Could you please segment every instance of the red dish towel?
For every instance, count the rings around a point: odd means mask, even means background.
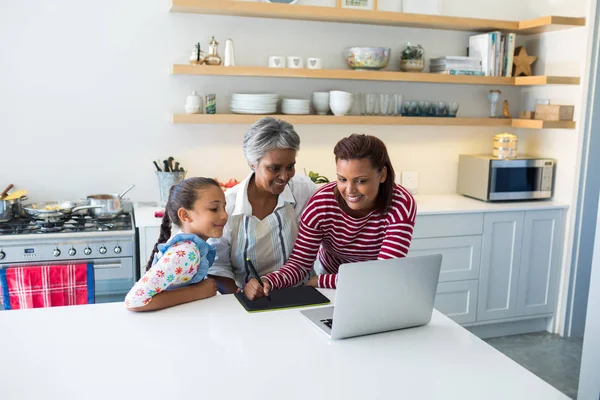
[[[54,265],[32,266],[10,267],[0,270],[0,284],[5,310],[64,306],[94,303],[94,275],[93,264],[77,264],[75,265]]]

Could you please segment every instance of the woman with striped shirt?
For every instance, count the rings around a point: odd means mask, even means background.
[[[298,235],[292,252],[286,263],[277,270],[263,276],[264,289],[255,278],[247,283],[244,290],[250,300],[265,296],[270,290],[294,286],[302,282],[311,270],[316,258],[321,266],[321,274],[309,279],[307,284],[315,287],[336,288],[338,267],[345,263],[405,257],[410,246],[416,215],[416,203],[411,194],[401,186],[394,183],[395,175],[384,142],[373,136],[353,134],[337,143],[334,149],[338,181],[323,185],[312,197],[302,215]]]

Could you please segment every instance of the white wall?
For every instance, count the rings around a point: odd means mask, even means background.
[[[179,14],[169,13],[169,0],[107,0],[90,4],[74,0],[52,1],[28,0],[19,2],[3,2],[0,6],[0,75],[3,81],[0,96],[0,125],[5,151],[0,159],[2,183],[11,182],[30,191],[30,197],[37,200],[78,199],[92,192],[119,191],[132,182],[138,185],[130,194],[134,200],[156,200],[158,193],[151,160],[172,155],[188,168],[191,175],[207,175],[223,179],[244,177],[248,170],[241,151],[241,139],[247,127],[243,125],[174,125],[169,122],[170,113],[183,111],[184,98],[194,89],[202,93],[217,93],[218,112],[226,112],[229,97],[233,91],[275,91],[285,96],[308,97],[314,90],[341,89],[353,91],[403,93],[407,99],[459,100],[461,116],[484,116],[487,108],[486,94],[490,87],[399,83],[177,76],[169,75],[170,64],[185,61],[194,43],[199,40],[206,46],[212,34],[222,43],[229,37],[234,39],[237,65],[264,65],[268,56],[274,54],[322,57],[326,67],[345,68],[340,50],[349,45],[375,45],[392,47],[394,56],[389,68],[397,68],[399,51],[406,41],[424,44],[428,57],[450,54],[464,54],[469,33],[355,25]],[[503,130],[488,128],[332,126],[300,126],[296,127],[303,140],[298,166],[333,176],[334,172],[331,150],[338,139],[353,132],[365,132],[380,136],[388,145],[397,170],[418,170],[421,174],[420,193],[454,193],[458,153],[490,151],[493,135]],[[462,0],[443,3],[448,14],[458,14],[475,4],[466,16],[487,17],[482,10],[513,10],[512,20],[530,17],[517,0],[499,7],[495,1]],[[520,109],[519,88],[501,88],[514,114]],[[571,140],[574,131],[562,131],[553,135]],[[523,150],[528,150],[528,137],[521,140]],[[540,8],[539,15],[551,13]]]

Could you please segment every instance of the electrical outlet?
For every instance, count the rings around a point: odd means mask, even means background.
[[[418,171],[402,171],[401,185],[408,190],[413,194],[417,194],[418,192],[419,175]]]

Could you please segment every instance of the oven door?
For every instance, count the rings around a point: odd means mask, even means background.
[[[94,265],[95,303],[118,302],[122,302],[127,294],[134,284],[134,266],[133,257],[122,257],[120,258],[92,259],[88,260],[76,260],[60,261],[54,260],[46,262],[40,261],[25,263],[11,263],[7,265],[0,265],[0,268],[6,268],[23,266],[28,265],[49,265],[91,263]]]
[[[491,162],[489,194],[489,200],[512,200],[543,199],[552,197],[551,183],[548,186],[548,160],[534,159],[528,160],[495,160]]]

